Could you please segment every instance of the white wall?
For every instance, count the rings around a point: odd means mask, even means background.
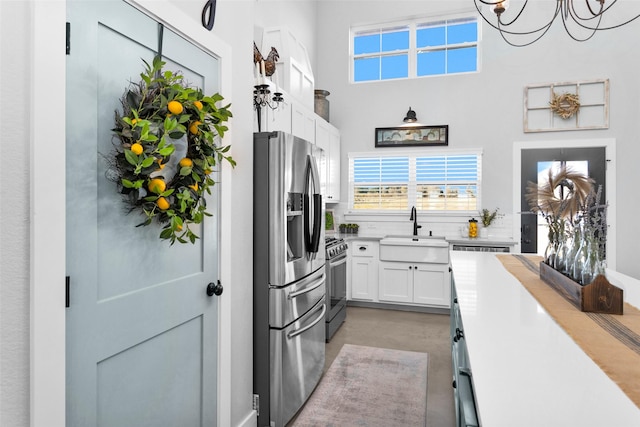
[[[30,149],[30,111],[29,107],[30,89],[29,79],[31,63],[30,53],[30,5],[26,2],[4,2],[0,3],[0,117],[0,217],[0,426],[27,426],[29,422],[29,295],[30,284],[29,269]],[[64,109],[64,101],[59,106]]]
[[[514,141],[561,140],[612,138],[617,139],[617,218],[608,218],[618,223],[617,250],[617,269],[636,278],[640,277],[640,267],[634,254],[638,234],[626,232],[640,207],[638,197],[622,197],[632,193],[640,177],[640,170],[636,165],[640,152],[638,141],[640,85],[636,71],[640,63],[640,46],[637,42],[640,21],[622,28],[597,34],[594,39],[580,44],[568,38],[559,20],[542,40],[526,48],[514,48],[505,44],[495,30],[484,25],[482,47],[482,69],[481,73],[361,84],[349,84],[349,26],[424,15],[437,15],[447,9],[451,11],[474,10],[472,0],[452,0],[445,2],[421,1],[379,1],[366,3],[376,7],[364,7],[365,3],[357,0],[345,1],[324,0],[318,3],[318,28],[332,28],[322,32],[318,39],[317,52],[316,85],[330,91],[331,122],[342,131],[342,194],[347,197],[347,153],[351,151],[374,151],[373,136],[375,127],[398,125],[411,105],[422,124],[449,124],[449,148],[481,147],[484,151],[483,182],[483,207],[499,207],[502,213],[513,214],[512,179],[513,172],[512,149]],[[536,133],[523,133],[523,90],[529,84],[598,79],[606,79],[611,81],[610,114],[610,129],[604,130]],[[621,10],[638,12],[638,2],[615,5]],[[554,7],[555,2],[544,1],[540,7]]]

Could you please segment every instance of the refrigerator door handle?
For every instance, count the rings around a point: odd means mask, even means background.
[[[322,215],[322,197],[319,188],[319,176],[314,155],[307,155],[307,170],[304,200],[305,218],[305,241],[307,251],[311,253],[318,253],[320,243]],[[313,229],[310,231],[310,204],[309,195],[310,183],[312,187],[313,207]]]
[[[311,283],[311,285],[302,289],[288,294],[287,299],[291,300],[301,295],[305,294],[314,290],[323,285],[325,281],[325,276],[323,273],[322,276],[315,281]]]
[[[292,331],[287,334],[287,338],[291,339],[305,332],[315,326],[316,324],[325,319],[326,308],[326,304],[322,304],[322,310],[319,316],[310,324],[302,328]]]

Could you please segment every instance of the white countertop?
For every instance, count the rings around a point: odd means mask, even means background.
[[[597,366],[557,324],[516,279],[506,271],[493,253],[451,251],[451,259],[480,418],[484,427],[571,427],[575,426],[612,427],[640,427],[640,410],[606,374]],[[609,280],[618,286],[624,284],[624,300],[640,308],[640,281],[612,272]]]

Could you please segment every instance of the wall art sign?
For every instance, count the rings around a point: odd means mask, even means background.
[[[538,132],[603,129],[609,129],[609,79],[595,80],[529,85],[524,88],[524,112],[523,125],[525,133]]]
[[[444,146],[448,145],[448,125],[440,125],[436,126],[407,126],[375,128],[375,147],[421,146]]]

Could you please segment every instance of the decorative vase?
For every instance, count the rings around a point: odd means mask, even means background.
[[[573,268],[570,277],[575,281],[582,284],[582,276],[584,267],[587,260],[587,250],[586,231],[581,223],[580,226],[579,239],[577,242],[578,248],[576,251],[576,255],[573,262]]]
[[[557,241],[553,240],[549,240],[549,241],[545,250],[544,255],[544,262],[552,268],[554,268],[555,264],[556,257],[557,251]]]
[[[324,119],[329,123],[330,113],[330,108],[329,101],[325,98],[330,95],[330,91],[316,89],[314,92],[314,112]]]
[[[585,246],[585,257],[580,279],[580,283],[583,285],[586,285],[592,282],[595,277],[595,275],[597,260],[595,259],[597,255],[593,253],[592,246],[593,248],[593,243],[591,239],[587,239]]]
[[[556,259],[555,257],[553,268],[561,273],[566,267],[567,261],[566,255],[567,257],[567,236],[563,233],[558,234],[558,241],[556,253]]]
[[[485,239],[489,238],[488,237],[488,228],[486,227],[481,227],[479,231],[480,238]]]
[[[564,267],[560,272],[570,277],[572,273],[573,266],[573,262],[575,258],[578,247],[579,238],[579,227],[576,226],[572,228],[571,232],[566,236],[565,243],[565,258]]]

